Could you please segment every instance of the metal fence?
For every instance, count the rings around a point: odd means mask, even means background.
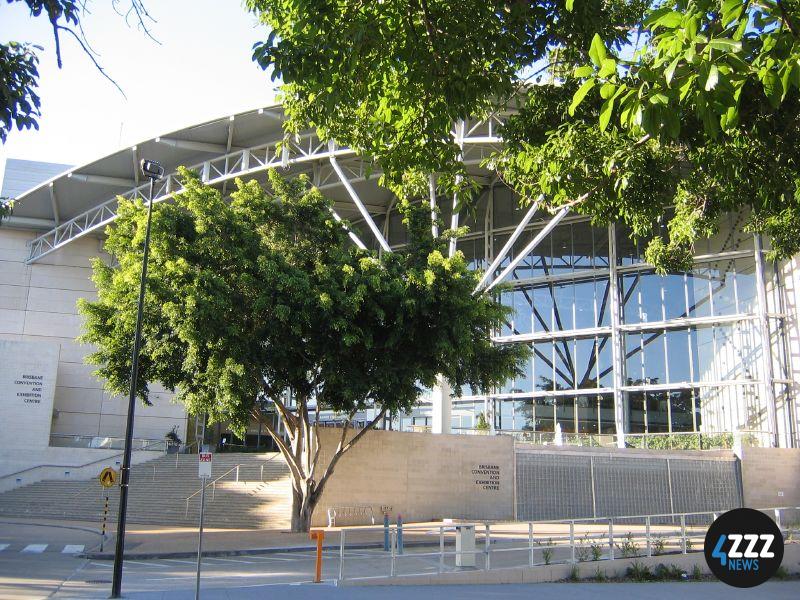
[[[608,519],[551,520],[507,523],[469,523],[379,527],[355,527],[340,529],[337,581],[440,574],[462,571],[512,569],[554,564],[574,564],[628,558],[676,555],[702,551],[706,532],[710,524],[725,510],[702,512],[637,515]],[[796,536],[800,527],[797,520],[800,507],[759,508],[774,519],[789,540]]]
[[[516,455],[516,519],[527,520],[615,517],[628,514],[681,513],[732,509],[742,505],[741,478],[737,460],[733,458],[642,457],[560,452],[527,452],[517,450]]]

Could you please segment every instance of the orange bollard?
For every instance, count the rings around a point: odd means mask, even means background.
[[[309,532],[310,539],[317,541],[316,564],[315,583],[321,583],[322,559],[322,552],[324,536],[324,530],[313,530]]]

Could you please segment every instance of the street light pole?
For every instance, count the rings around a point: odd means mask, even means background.
[[[149,250],[149,246],[155,181],[163,177],[164,171],[163,167],[157,162],[148,160],[141,160],[141,169],[144,175],[150,179],[150,191],[140,285],[137,316],[132,356],[131,378],[123,461],[121,468],[119,510],[115,554],[113,572],[111,598],[116,599],[121,597],[121,590],[126,519],[134,419],[140,345]]]

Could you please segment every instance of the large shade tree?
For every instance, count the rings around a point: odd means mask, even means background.
[[[259,419],[274,439],[291,470],[293,489],[292,530],[307,530],[314,509],[340,458],[389,412],[411,410],[421,393],[441,373],[457,391],[466,386],[485,391],[516,375],[529,350],[519,346],[494,346],[489,336],[507,317],[507,309],[489,297],[472,295],[477,280],[461,253],[446,258],[446,239],[432,237],[429,214],[409,202],[400,202],[411,239],[405,251],[380,255],[353,246],[345,228],[331,214],[332,203],[302,177],[290,182],[270,172],[270,193],[256,181],[241,182],[229,201],[184,169],[184,192],[154,210],[137,395],[147,402],[149,382],[159,382],[173,390],[191,413],[230,424],[240,434],[252,419]],[[114,393],[126,393],[129,385],[131,342],[135,325],[146,212],[141,203],[120,200],[118,218],[109,229],[105,248],[117,264],[110,266],[97,258],[93,264],[98,301],[79,304],[85,319],[84,341],[97,346],[89,357]],[[336,411],[343,425],[329,463],[320,465],[319,411]],[[286,432],[285,439],[261,408],[273,404]],[[357,412],[374,414],[364,428],[354,431],[350,424]]]
[[[800,100],[800,3],[796,0],[548,0],[539,3],[510,0],[319,0],[248,0],[248,6],[269,27],[269,37],[254,46],[254,59],[281,80],[290,133],[309,126],[373,158],[382,166],[386,183],[398,185],[411,173],[438,173],[440,185],[450,189],[469,183],[458,160],[459,148],[451,133],[457,119],[486,116],[517,102],[524,107],[504,127],[505,148],[486,162],[529,203],[541,195],[550,210],[569,205],[574,211],[591,216],[596,224],[620,222],[648,244],[646,257],[660,272],[689,266],[694,242],[715,233],[720,214],[737,209],[749,213],[748,229],[771,238],[773,258],[786,258],[800,250]]]

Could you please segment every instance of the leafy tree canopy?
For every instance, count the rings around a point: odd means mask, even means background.
[[[545,2],[424,0],[357,1],[249,0],[247,4],[270,27],[270,38],[254,47],[254,59],[282,80],[289,131],[312,125],[322,134],[373,157],[383,167],[387,183],[401,186],[409,172],[446,174],[442,184],[454,187],[462,170],[451,130],[455,119],[480,117],[519,101],[524,105],[503,130],[506,147],[487,163],[528,202],[542,193],[549,208],[569,205],[600,223],[612,221],[626,223],[635,236],[648,240],[647,259],[661,271],[688,266],[694,242],[713,233],[722,212],[743,209],[750,214],[749,229],[770,235],[774,258],[788,257],[800,250],[800,145],[798,141],[800,81],[800,3],[796,0],[669,0],[654,2],[631,0],[558,0]]]
[[[330,211],[333,204],[302,178],[290,182],[271,172],[272,195],[254,181],[238,183],[230,203],[188,171],[181,171],[187,191],[154,209],[137,395],[147,400],[147,382],[158,381],[175,391],[193,415],[208,414],[212,421],[227,421],[240,433],[252,417],[261,418],[261,400],[273,402],[289,435],[288,445],[267,420],[264,424],[284,454],[294,476],[296,528],[303,529],[339,456],[351,446],[342,441],[331,465],[316,470],[316,422],[308,412],[333,409],[349,423],[356,411],[374,407],[377,420],[389,411],[409,410],[441,372],[456,390],[466,385],[486,391],[519,372],[519,363],[530,352],[522,346],[493,346],[489,335],[506,319],[508,309],[490,297],[472,294],[477,281],[460,252],[446,259],[446,240],[432,237],[428,211],[402,203],[411,242],[406,252],[378,255],[355,248]],[[84,340],[97,346],[89,357],[114,393],[126,393],[130,379],[130,348],[135,325],[146,212],[141,203],[121,199],[118,219],[109,229],[105,248],[119,265],[111,267],[96,258],[93,271],[99,300],[79,303],[86,320]],[[286,397],[290,393],[296,403],[296,411],[287,410]]]

